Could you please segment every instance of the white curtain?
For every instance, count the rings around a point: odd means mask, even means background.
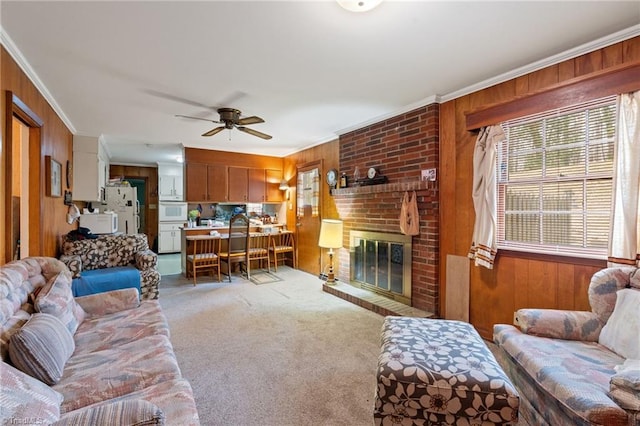
[[[475,265],[492,269],[497,249],[497,236],[496,167],[496,144],[505,138],[502,128],[498,125],[485,127],[481,129],[475,145],[473,163],[473,200],[475,212],[475,220],[472,244],[467,257],[475,260]]]
[[[640,258],[639,252],[640,248],[640,92],[618,95],[618,115],[614,157],[613,192],[614,196],[609,246],[609,266],[623,264],[636,264]]]

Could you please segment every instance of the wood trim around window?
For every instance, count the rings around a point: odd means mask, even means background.
[[[507,102],[496,104],[466,113],[466,130],[475,131],[485,126],[500,123],[508,120],[568,106],[607,96],[640,90],[640,60],[588,75],[563,82],[541,92],[523,96]]]

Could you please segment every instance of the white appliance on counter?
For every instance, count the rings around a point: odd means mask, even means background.
[[[139,213],[139,203],[137,197],[137,191],[136,187],[118,186],[105,187],[105,200],[103,209],[115,212],[118,216],[118,222],[117,231],[127,234],[137,234],[140,226]]]
[[[183,223],[188,220],[188,206],[186,202],[160,202],[159,207],[158,218],[159,222],[179,222]]]
[[[159,215],[158,253],[171,253],[180,252],[182,244],[180,228],[184,226],[188,219],[188,206],[186,202],[161,202],[159,204]]]
[[[93,234],[110,234],[118,231],[118,215],[114,212],[106,212],[104,213],[89,213],[80,215],[79,222],[80,227],[88,228]]]

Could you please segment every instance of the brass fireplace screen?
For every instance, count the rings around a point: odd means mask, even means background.
[[[411,236],[391,233],[351,230],[350,235],[350,274],[351,284],[372,291],[411,306]]]

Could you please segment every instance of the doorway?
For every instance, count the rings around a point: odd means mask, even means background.
[[[11,242],[12,246],[12,259],[16,260],[29,256],[29,228],[28,224],[29,210],[29,160],[28,156],[29,150],[29,127],[19,119],[15,115],[12,119],[12,148],[11,152],[12,158],[11,206],[12,218],[10,235],[14,236]]]
[[[320,274],[320,264],[321,254],[320,249],[317,243],[319,238],[321,204],[320,189],[320,176],[321,162],[313,162],[302,166],[297,169],[297,203],[296,220],[298,244],[298,268],[306,272],[316,275]]]
[[[7,90],[5,100],[7,108],[6,137],[6,148],[4,152],[4,192],[3,203],[4,208],[2,225],[0,229],[5,236],[0,253],[4,263],[27,256],[42,253],[42,229],[38,227],[29,227],[29,223],[38,223],[41,219],[41,187],[40,182],[42,165],[41,160],[41,129],[43,122],[30,108],[11,92]]]

